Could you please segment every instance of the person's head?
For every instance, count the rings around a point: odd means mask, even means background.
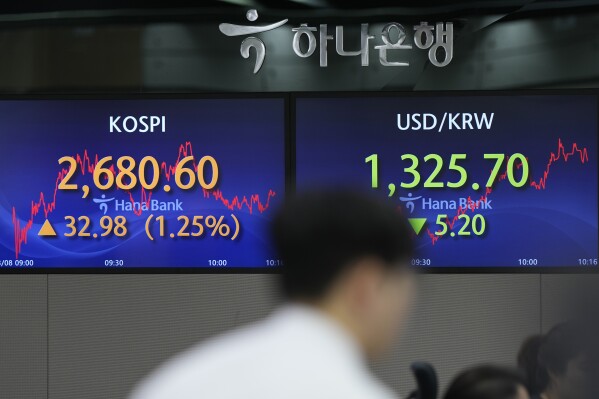
[[[546,379],[541,383],[545,387],[544,391],[552,397],[562,399],[578,399],[586,398],[587,392],[590,382],[587,363],[588,359],[586,349],[586,343],[584,327],[574,323],[563,323],[556,326],[546,334],[540,344],[538,358],[539,366],[543,371],[541,377]]]
[[[531,395],[538,395],[544,391],[547,378],[545,369],[539,366],[538,360],[540,347],[543,340],[543,335],[540,334],[531,336],[524,341],[518,353],[517,359],[518,365],[523,374],[526,379],[527,387]]]
[[[289,199],[276,216],[273,225],[273,240],[278,253],[283,262],[281,277],[282,291],[288,300],[311,304],[325,311],[343,323],[356,337],[368,354],[373,355],[386,347],[394,336],[411,302],[413,279],[408,267],[412,256],[412,240],[408,225],[397,209],[372,197],[352,191],[332,191],[325,190],[297,195]]]
[[[467,370],[459,374],[453,381],[445,394],[444,399],[529,399],[530,397],[525,385],[525,379],[517,371],[505,368],[493,366],[478,366]]]

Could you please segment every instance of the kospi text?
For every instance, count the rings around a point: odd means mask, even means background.
[[[109,131],[118,133],[122,132],[131,133],[166,132],[166,119],[164,115],[160,116],[153,115],[149,116],[146,115],[142,116],[133,116],[129,115],[125,116],[120,115],[116,116],[109,116]]]

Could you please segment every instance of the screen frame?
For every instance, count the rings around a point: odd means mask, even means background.
[[[285,196],[293,194],[296,190],[296,100],[306,98],[430,97],[475,96],[526,96],[533,95],[564,96],[587,95],[594,96],[597,101],[597,134],[599,138],[599,89],[588,89],[536,89],[514,90],[466,90],[444,91],[345,91],[295,92],[209,92],[203,93],[181,92],[168,92],[113,93],[107,92],[79,93],[46,93],[0,94],[0,101],[56,100],[147,100],[224,99],[282,99],[284,103],[284,160]],[[280,267],[251,267],[126,267],[122,268],[100,267],[59,267],[55,268],[35,267],[0,267],[0,274],[137,274],[280,274]],[[503,267],[436,267],[414,267],[415,272],[426,274],[592,274],[599,273],[599,267],[570,266],[542,267],[511,266]],[[596,154],[599,160],[599,147]]]
[[[289,138],[289,126],[290,97],[289,93],[268,92],[254,93],[241,93],[96,93],[82,94],[78,93],[54,94],[0,94],[0,101],[56,101],[79,100],[85,101],[94,100],[135,100],[139,101],[150,100],[215,100],[220,99],[229,100],[248,99],[277,99],[283,101],[283,125],[284,142],[283,146],[284,156],[283,169],[284,187],[283,198],[291,192],[288,175],[290,168],[290,154],[291,148]],[[220,266],[186,267],[168,266],[150,267],[24,267],[0,267],[0,275],[7,274],[127,274],[275,274],[279,272],[277,267],[257,266],[225,267]]]
[[[466,90],[444,91],[413,91],[409,92],[395,91],[338,91],[316,92],[291,92],[291,102],[293,111],[290,115],[290,140],[292,148],[293,160],[293,169],[288,172],[293,183],[293,187],[296,187],[296,146],[297,142],[296,129],[296,101],[300,99],[323,98],[391,98],[402,97],[406,98],[425,97],[471,97],[478,96],[482,97],[501,96],[511,97],[520,96],[595,96],[597,111],[596,115],[597,121],[597,136],[599,140],[599,89],[529,89],[525,90]],[[429,274],[595,274],[599,273],[599,266],[495,266],[467,267],[461,266],[439,267],[431,266],[429,267],[413,267],[418,273]],[[599,144],[595,155],[599,158]],[[599,183],[597,196],[599,200]],[[599,176],[599,167],[596,175]]]

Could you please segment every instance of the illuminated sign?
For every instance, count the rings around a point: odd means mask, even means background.
[[[321,24],[317,27],[303,23],[296,27],[292,28],[294,35],[291,45],[294,52],[298,57],[305,58],[311,57],[318,48],[320,67],[328,67],[328,49],[329,41],[334,41],[336,53],[342,56],[360,56],[361,66],[369,66],[369,57],[371,42],[379,37],[381,43],[374,46],[379,55],[379,61],[382,66],[391,67],[409,67],[409,61],[390,61],[388,55],[395,51],[409,51],[414,47],[407,40],[407,32],[402,24],[395,22],[386,23],[377,36],[370,34],[369,23],[361,23],[359,50],[347,50],[344,43],[344,26],[340,25],[335,26],[334,34],[329,33],[328,24]],[[415,47],[422,50],[428,50],[428,57],[431,63],[438,67],[448,66],[453,57],[453,22],[430,24],[422,21],[419,25],[413,26],[413,42]],[[266,58],[266,46],[261,39],[251,35],[271,31],[285,25],[289,19],[285,19],[266,25],[240,25],[222,22],[219,26],[220,31],[227,36],[248,36],[242,41],[240,49],[242,57],[248,59],[252,48],[256,51],[256,58],[253,71],[255,75],[259,72]],[[254,23],[258,18],[258,12],[253,8],[246,13],[247,20]],[[308,45],[302,50],[302,40]]]

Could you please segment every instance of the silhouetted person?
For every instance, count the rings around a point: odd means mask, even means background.
[[[458,375],[453,381],[445,394],[444,399],[529,399],[529,395],[525,385],[526,383],[524,377],[514,370],[492,366],[479,366],[467,370]]]
[[[585,326],[574,323],[563,323],[556,326],[544,336],[539,346],[537,379],[542,389],[540,395],[540,399],[590,399],[589,391],[592,380],[590,373],[589,357],[587,351],[587,346],[589,342]],[[593,378],[599,378],[596,374]]]
[[[369,197],[351,192],[336,191],[304,194],[289,200],[276,217],[273,224],[273,242],[284,264],[280,280],[286,303],[266,320],[223,336],[189,350],[161,367],[139,386],[132,396],[134,399],[388,399],[395,395],[372,376],[367,366],[367,358],[376,356],[388,347],[405,317],[411,302],[414,278],[408,268],[412,255],[411,237],[407,223],[394,208]]]
[[[546,387],[547,379],[546,370],[542,367],[539,366],[539,350],[543,340],[543,335],[539,334],[530,337],[525,340],[521,347],[517,357],[518,365],[526,380],[526,384],[531,397],[534,399],[538,399]]]

